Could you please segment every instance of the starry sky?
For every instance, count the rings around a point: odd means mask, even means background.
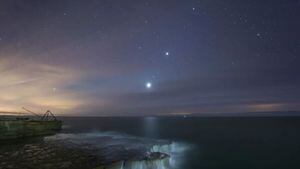
[[[280,111],[300,111],[300,0],[294,0],[179,0],[22,0],[0,0],[0,111],[20,111],[22,106],[38,111],[50,109],[59,114],[85,116],[107,116],[111,115],[124,116],[138,115],[142,116],[157,115],[190,115]]]

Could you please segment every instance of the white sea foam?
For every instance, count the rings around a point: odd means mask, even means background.
[[[192,146],[184,143],[174,142],[170,144],[160,145],[153,145],[153,146],[150,151],[153,152],[160,152],[165,153],[170,155],[169,164],[169,168],[174,169],[181,168],[182,165],[186,157],[186,152],[192,148]]]
[[[167,159],[163,159],[148,161],[143,160],[141,161],[124,161],[118,162],[109,166],[106,167],[106,169],[170,169],[170,167],[169,158],[165,158]]]

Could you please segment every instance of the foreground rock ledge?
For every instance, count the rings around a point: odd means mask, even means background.
[[[169,166],[169,155],[163,153],[157,152],[148,152],[145,156],[133,158],[129,160],[123,161],[116,161],[112,163],[107,163],[104,158],[100,156],[95,154],[91,151],[83,150],[74,146],[72,148],[64,146],[64,144],[57,142],[45,142],[41,143],[29,144],[7,147],[0,147],[0,168],[3,169],[66,169],[120,169],[118,168],[129,169],[134,168],[138,166],[141,168],[158,169],[161,165],[165,166]]]

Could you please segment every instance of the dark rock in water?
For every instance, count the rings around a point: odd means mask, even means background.
[[[158,152],[148,152],[150,153],[146,153],[145,157],[141,159],[144,160],[158,160],[168,158],[171,156],[169,155],[164,153]]]

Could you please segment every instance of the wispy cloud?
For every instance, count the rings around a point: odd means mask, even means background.
[[[0,111],[19,111],[22,106],[28,107],[39,110],[49,109],[48,108],[63,112],[67,112],[82,104],[82,100],[78,98],[82,97],[82,93],[67,89],[64,87],[81,79],[82,74],[76,70],[68,69],[63,67],[50,65],[35,62],[30,62],[20,59],[4,58],[0,60],[0,69],[6,71],[0,71]]]

